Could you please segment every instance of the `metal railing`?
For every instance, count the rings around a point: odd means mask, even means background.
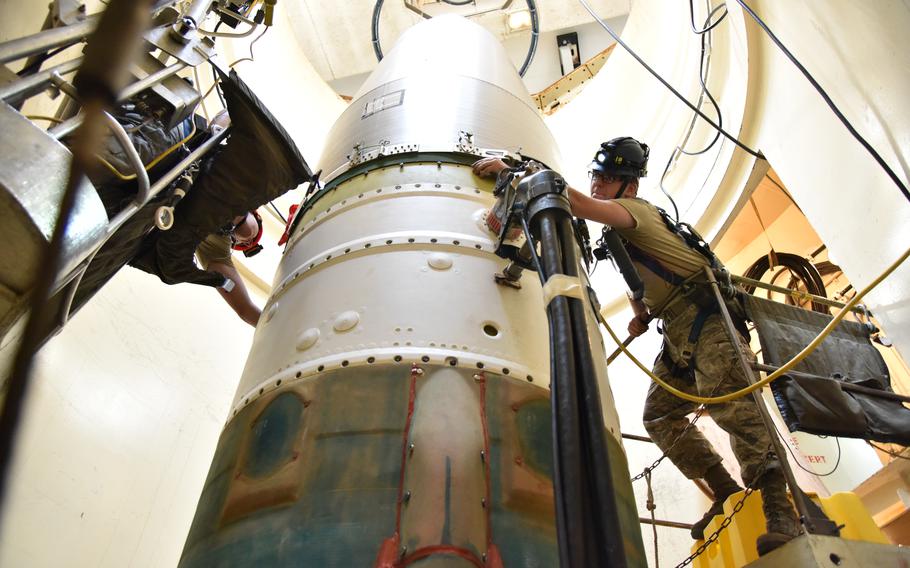
[[[791,494],[794,506],[806,532],[813,534],[837,535],[839,531],[834,523],[815,505],[809,499],[799,486],[789,464],[786,451],[778,435],[777,430],[760,394],[760,389],[750,393],[754,401],[770,440],[772,448]],[[705,265],[704,272],[718,306],[722,322],[729,340],[737,354],[737,362],[746,381],[751,386],[757,382],[752,364],[741,347],[738,332],[734,324],[719,284],[712,269]]]
[[[105,112],[99,115],[124,153],[136,176],[137,190],[135,198],[112,218],[93,244],[80,250],[75,257],[63,259],[60,267],[73,267],[58,275],[51,291],[55,294],[67,287],[58,321],[61,327],[67,322],[77,288],[96,254],[119,228],[176,179],[187,167],[207,154],[228,135],[229,130],[223,130],[210,138],[151,184],[144,164],[126,129],[109,113]],[[98,25],[99,15],[92,15],[75,24],[49,29],[24,37],[0,43],[0,64],[38,55],[47,54],[52,50],[72,46],[85,41]],[[79,56],[0,86],[0,100],[12,105],[19,105],[50,88],[56,88],[76,103],[80,102],[75,87],[63,77],[76,71],[82,66],[83,57]],[[123,101],[159,84],[190,66],[179,59],[173,63],[134,81],[120,91],[117,100]],[[75,132],[83,123],[85,116],[81,112],[48,129],[46,134],[58,140]],[[211,0],[196,0],[192,7],[200,20],[212,4]],[[159,9],[174,2],[158,2]]]

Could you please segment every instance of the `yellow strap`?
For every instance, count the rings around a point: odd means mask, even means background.
[[[597,314],[599,319],[618,346],[631,360],[657,384],[672,394],[682,399],[701,404],[715,404],[730,401],[748,395],[784,375],[814,351],[833,330],[837,325],[866,294],[877,286],[910,256],[910,249],[907,249],[902,255],[864,289],[858,293],[842,308],[838,312],[817,337],[799,353],[778,369],[763,379],[743,389],[724,395],[716,397],[703,397],[690,394],[675,388],[656,376],[629,352],[600,313]]]
[[[544,305],[545,309],[556,296],[564,296],[576,298],[581,300],[585,300],[584,288],[579,278],[560,274],[555,274],[549,278],[543,287]]]

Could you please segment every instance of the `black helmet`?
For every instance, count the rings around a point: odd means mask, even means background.
[[[649,147],[631,137],[619,137],[606,142],[602,143],[589,168],[593,172],[617,176],[630,176],[638,178],[647,176],[647,165],[649,154]]]

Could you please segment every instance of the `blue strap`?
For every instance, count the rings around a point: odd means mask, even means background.
[[[694,350],[707,319],[712,315],[720,312],[717,306],[712,305],[705,307],[699,309],[693,321],[686,344],[680,349],[681,366],[687,367],[694,355]]]
[[[703,328],[708,318],[712,315],[719,312],[718,307],[713,305],[708,307],[702,308],[698,311],[691,327],[688,339],[689,343],[693,344],[697,342]]]
[[[642,265],[665,281],[674,286],[680,286],[687,280],[663,266],[659,261],[652,256],[646,253],[631,243],[626,243],[626,248],[631,258]]]

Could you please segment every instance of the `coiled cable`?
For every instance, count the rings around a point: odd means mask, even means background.
[[[759,258],[746,270],[743,276],[753,280],[761,280],[764,275],[775,267],[782,267],[788,269],[793,276],[793,280],[802,282],[806,289],[807,293],[817,296],[826,297],[825,285],[818,270],[810,261],[801,256],[790,253],[773,253],[774,260],[772,264],[772,255],[766,255]],[[830,313],[828,306],[813,302],[812,310],[821,313]],[[750,295],[754,292],[755,286],[743,286]],[[788,288],[792,288],[795,282],[791,281]]]

